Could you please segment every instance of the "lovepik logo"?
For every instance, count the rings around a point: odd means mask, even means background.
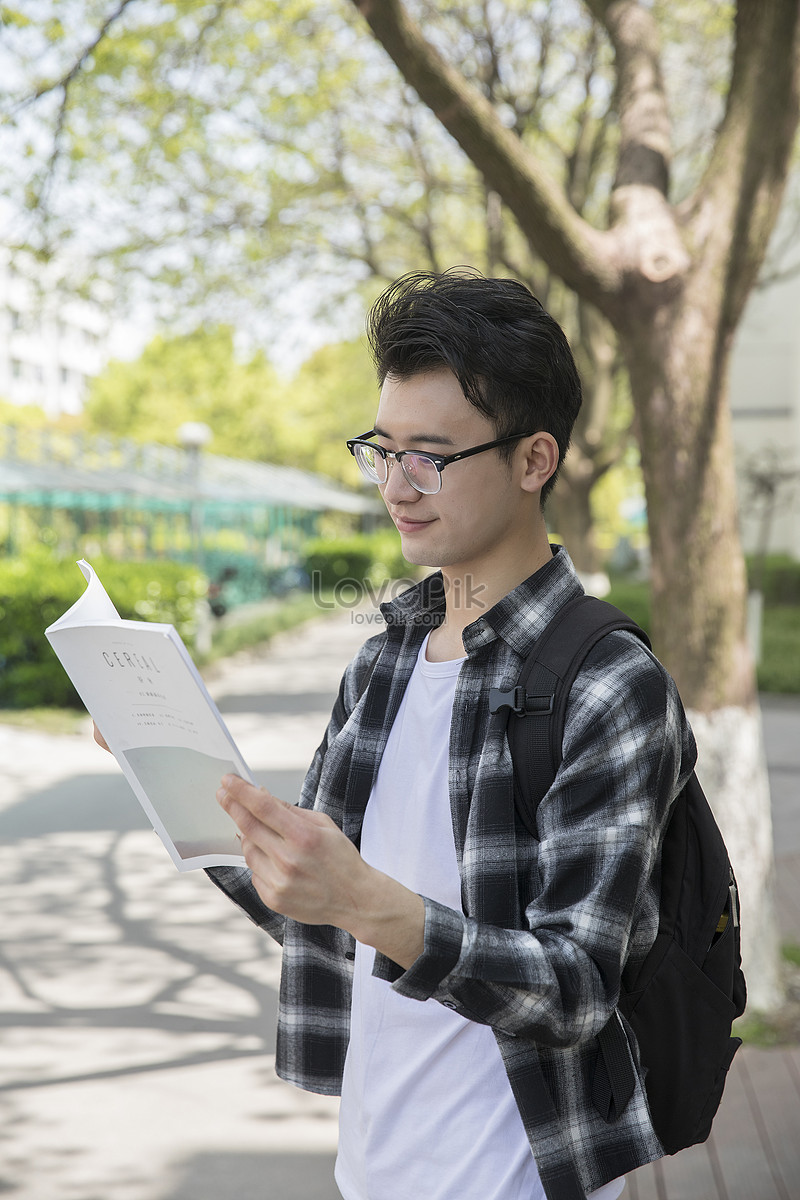
[[[370,580],[345,577],[338,580],[331,591],[323,592],[321,572],[311,571],[311,591],[314,604],[323,611],[332,611],[338,608],[352,611],[354,620],[361,622],[383,619],[378,611],[369,612],[357,611],[369,608],[379,611],[380,605],[393,600],[415,585],[416,580],[409,578],[386,580],[377,585]],[[453,581],[450,593],[450,602],[457,607],[483,611],[487,607],[481,597],[486,590],[486,583],[474,583],[470,575],[463,579],[458,578]]]

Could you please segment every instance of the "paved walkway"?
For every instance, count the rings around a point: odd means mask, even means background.
[[[279,966],[276,950],[197,872],[178,875],[114,764],[87,736],[53,737],[0,725],[0,1025],[0,1195],[28,1200],[337,1200],[332,1171],[336,1137],[336,1102],[302,1093],[277,1081],[273,1067],[275,992]],[[637,1174],[629,1189],[632,1200],[800,1200],[800,1059],[797,1052],[747,1050],[738,1059],[711,1145]],[[343,664],[371,629],[347,616],[279,638],[263,656],[242,656],[219,667],[210,685],[251,768],[278,794],[293,799],[324,726]],[[800,705],[776,701],[765,709],[786,936],[800,943]]]

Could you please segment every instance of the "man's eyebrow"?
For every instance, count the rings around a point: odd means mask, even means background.
[[[407,440],[409,445],[429,444],[450,447],[455,445],[454,440],[441,434],[431,433],[421,433],[410,436]],[[394,440],[388,432],[376,425],[373,428],[374,435],[381,437],[387,440]]]

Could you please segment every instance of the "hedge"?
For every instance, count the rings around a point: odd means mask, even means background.
[[[74,561],[55,561],[44,555],[0,561],[0,708],[25,708],[43,705],[80,708],[81,703],[44,634],[44,629],[63,614],[82,593],[86,583]],[[173,623],[190,648],[195,638],[197,601],[207,590],[206,578],[192,565],[172,562],[124,563],[99,558],[92,563],[122,618]]]
[[[413,570],[402,556],[398,534],[389,530],[368,534],[355,534],[346,538],[330,539],[315,539],[306,544],[303,568],[311,582],[312,588],[329,589],[344,580],[353,580],[360,583],[368,580],[376,584],[389,580],[410,577]]]
[[[619,608],[649,634],[651,621],[651,612],[650,589],[648,583],[619,578],[611,578],[611,590],[605,599]]]
[[[774,555],[766,558],[761,565],[756,558],[747,558],[747,565],[751,588],[760,582],[765,604],[769,606],[800,606],[800,562],[783,555]]]
[[[764,609],[762,637],[762,654],[758,669],[758,686],[761,691],[773,693],[800,693],[800,606],[776,605]]]

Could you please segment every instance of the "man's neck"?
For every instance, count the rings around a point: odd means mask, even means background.
[[[524,581],[552,559],[552,551],[545,535],[527,554],[505,562],[496,562],[478,574],[472,569],[442,568],[446,603],[446,613],[442,624],[432,631],[428,644],[427,656],[430,661],[444,661],[462,657],[465,653],[463,638],[463,630],[471,624]]]

